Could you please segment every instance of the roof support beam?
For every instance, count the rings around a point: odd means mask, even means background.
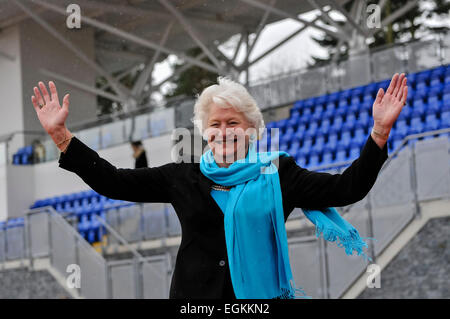
[[[159,50],[167,54],[172,54],[176,55],[181,59],[203,68],[212,72],[221,73],[216,67],[212,65],[195,59],[188,56],[184,54],[161,46],[153,42],[143,38],[130,33],[126,32],[102,22],[97,21],[97,20],[82,16],[82,22],[117,36],[151,49],[155,50]],[[65,9],[59,7],[45,2],[41,0],[31,0],[34,2],[42,6],[65,16],[66,14]]]
[[[355,22],[355,21],[351,15],[338,3],[337,4],[336,0],[328,0],[328,2],[334,9],[338,11],[345,16],[346,20],[356,29],[356,31],[366,38],[368,35],[366,31],[361,27],[359,23]],[[361,0],[357,0],[359,1]]]
[[[372,30],[369,34],[369,37],[374,35],[382,30],[383,30],[384,27],[393,22],[398,18],[403,15],[407,12],[415,7],[419,2],[419,0],[411,0],[405,5],[384,19],[381,24],[381,28],[376,28]]]
[[[323,22],[327,23],[328,22],[342,34],[344,34],[349,41],[350,37],[346,31],[334,20],[329,16],[328,12],[325,12],[324,8],[318,4],[317,4],[316,0],[308,0],[308,1],[312,7],[319,11],[320,11],[320,18]]]
[[[264,14],[261,20],[255,33],[256,35],[253,41],[247,51],[246,58],[245,56],[245,61],[248,61],[251,54],[260,35],[266,24],[268,18],[270,14],[270,12],[269,10],[265,10]],[[274,7],[277,1],[278,0],[270,0],[272,1],[268,4],[272,7]]]
[[[249,62],[247,62],[248,66],[250,66],[254,64],[279,47],[290,40],[297,35],[309,27],[306,25],[304,25],[298,29],[282,40],[267,50],[259,56],[253,60]],[[239,67],[240,71],[245,70],[246,66],[245,60]],[[313,23],[319,20],[320,18],[321,17],[317,17],[310,23]],[[331,8],[329,11],[325,11],[327,12],[331,11]]]
[[[204,42],[199,32],[197,32],[190,22],[184,17],[182,13],[178,10],[170,3],[166,0],[157,0],[175,17],[198,46],[203,50],[208,57],[221,72],[220,73],[224,74],[223,68],[221,64],[211,51],[207,47]]]
[[[58,32],[49,24],[40,17],[32,12],[32,11],[17,0],[13,0],[13,3],[21,9],[59,41],[62,43],[70,50],[88,65],[94,69],[97,73],[105,77],[114,89],[121,99],[125,99],[126,95],[130,92],[128,89],[118,82],[108,73],[101,67],[93,61],[74,45],[69,41],[65,38]]]
[[[283,11],[279,9],[272,7],[264,3],[254,0],[238,0],[252,6],[265,10],[268,10],[278,16],[295,20],[301,23],[307,27],[312,27],[322,31],[335,38],[342,39],[346,40],[346,36],[323,27],[317,25],[313,22],[310,22],[294,15]]]
[[[155,64],[160,54],[160,50],[157,50],[154,54],[151,60],[146,66],[139,76],[132,90],[132,95],[136,97],[141,95],[141,94],[146,83],[147,83],[150,77],[150,83],[151,81],[151,75]],[[160,42],[160,45],[163,46],[165,45],[169,36],[171,30],[174,24],[174,21],[171,21],[167,27]]]
[[[65,83],[79,89],[89,93],[103,97],[119,103],[125,103],[126,100],[112,94],[85,84],[67,77],[48,70],[43,68],[38,71],[43,74]]]

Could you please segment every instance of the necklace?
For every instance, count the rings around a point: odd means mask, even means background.
[[[225,191],[229,191],[231,188],[231,186],[226,186],[214,184],[210,187],[214,190]]]

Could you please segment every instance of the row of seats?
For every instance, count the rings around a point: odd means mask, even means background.
[[[23,227],[24,225],[24,218],[22,217],[18,218],[13,218],[9,219],[6,221],[0,221],[0,230],[5,230],[11,228],[19,227]]]
[[[90,243],[101,241],[102,234],[105,234],[105,230],[94,216],[106,217],[104,211],[112,207],[123,207],[135,204],[125,201],[110,199],[97,193],[93,190],[87,190],[85,191],[79,192],[37,200],[34,204],[30,206],[31,209],[48,206],[52,206],[57,212],[64,213],[77,217],[78,226],[78,230],[83,237]]]
[[[33,164],[32,157],[33,159],[33,147],[31,146],[27,146],[20,148],[13,156],[13,164],[16,165],[26,165]]]
[[[287,152],[296,158],[298,164],[304,167],[311,168],[354,160],[358,157],[373,124],[372,111],[372,106],[379,88],[387,89],[390,79],[375,83],[325,95],[295,102],[288,118],[266,124],[267,130],[259,144],[260,150],[277,149]],[[389,151],[393,151],[407,135],[416,134],[450,127],[450,67],[441,66],[435,69],[408,75],[409,86],[408,101],[402,111],[391,132],[388,144]],[[278,132],[271,129],[278,128]]]

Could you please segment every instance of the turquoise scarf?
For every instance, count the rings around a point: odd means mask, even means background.
[[[277,167],[271,162],[281,156],[291,156],[285,152],[256,152],[256,145],[251,143],[246,158],[234,162],[227,168],[219,167],[215,161],[211,150],[204,153],[200,160],[200,171],[208,178],[220,185],[231,186],[224,216],[225,235],[231,279],[236,297],[240,299],[268,299],[273,298],[292,299],[297,297],[302,298],[308,298],[302,288],[295,286],[290,266],[287,237],[285,226],[281,190]],[[346,253],[351,255],[354,250],[360,255],[366,256],[361,248],[368,246],[360,237],[357,230],[340,216],[334,208],[328,208],[322,211],[314,210],[303,210],[308,219],[316,226],[316,236],[323,234],[323,238],[329,241],[339,241],[338,245],[345,248]]]

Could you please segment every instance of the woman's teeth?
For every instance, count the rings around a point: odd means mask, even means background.
[[[232,140],[220,141],[219,140],[215,142],[218,144],[222,144],[225,143],[225,144],[229,143],[233,143],[237,142],[237,138],[236,138]]]

